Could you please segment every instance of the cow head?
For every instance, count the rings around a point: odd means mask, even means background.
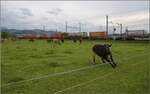
[[[113,45],[111,44],[104,44],[106,49],[106,53],[110,53],[110,47]]]
[[[111,47],[113,45],[111,44],[103,44],[107,47]]]

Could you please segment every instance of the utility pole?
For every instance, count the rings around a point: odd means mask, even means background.
[[[67,27],[68,22],[67,21],[65,22],[66,26],[66,31],[67,33],[67,29],[68,25]]]
[[[43,25],[43,31],[45,31],[45,25]]]
[[[113,24],[113,37],[115,34],[116,29]]]
[[[128,27],[126,27],[126,40],[128,36]]]
[[[121,39],[122,37],[122,24],[120,24],[120,29]]]
[[[118,23],[117,23],[120,28],[120,36],[122,39],[122,24]]]
[[[79,30],[81,33],[81,23],[79,23]]]
[[[106,15],[106,39],[108,39],[108,15]]]
[[[142,40],[144,40],[144,30],[143,28],[143,33]]]

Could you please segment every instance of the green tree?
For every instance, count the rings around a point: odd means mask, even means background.
[[[1,32],[1,38],[6,39],[10,37],[10,36],[9,32]]]

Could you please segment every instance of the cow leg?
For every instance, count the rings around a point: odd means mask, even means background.
[[[58,44],[61,45],[61,42],[59,40]]]
[[[110,65],[114,68],[115,68],[115,65],[112,63],[111,62],[108,58],[108,56],[104,58],[107,62],[109,62]]]
[[[93,62],[95,65],[95,53],[93,53]]]
[[[107,62],[105,62],[103,57],[101,57],[102,62],[105,63]]]
[[[112,55],[110,55],[110,58],[115,67],[117,66],[112,57]]]

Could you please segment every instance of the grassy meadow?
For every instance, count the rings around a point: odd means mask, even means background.
[[[106,42],[102,40],[83,40],[83,42],[80,46],[79,43],[73,43],[73,41],[67,40],[61,45],[53,44],[54,43],[49,43],[45,40],[36,40],[32,43],[27,40],[22,40],[12,41],[8,40],[1,44],[1,93],[4,94],[148,94],[149,84],[148,85],[149,79],[148,73],[149,51],[149,45],[148,41],[108,41]],[[112,45],[111,49],[113,57],[116,62],[118,66],[114,69],[108,64],[98,65],[102,63],[100,57],[96,57],[96,64],[92,64],[92,51],[91,49],[94,44],[99,44],[103,43],[111,43]],[[78,71],[69,72],[67,71],[76,70]],[[77,69],[86,68],[81,70],[77,70]],[[62,72],[68,72],[67,73],[61,74]]]

